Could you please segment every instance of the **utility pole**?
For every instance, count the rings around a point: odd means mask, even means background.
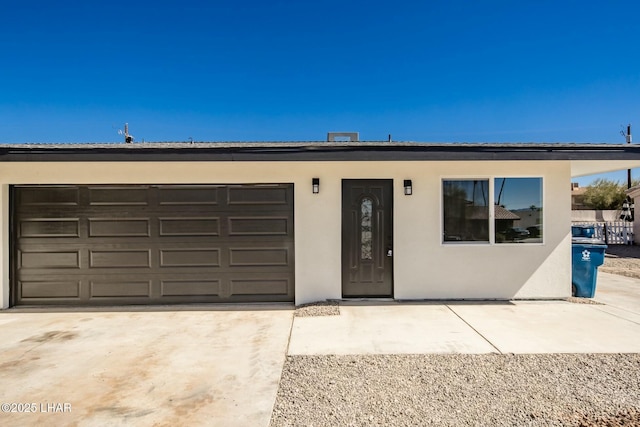
[[[628,195],[623,203],[621,219],[628,221],[634,221],[634,205],[632,199]],[[625,135],[627,145],[632,143],[631,124],[628,124],[626,134],[622,130],[621,133],[624,137]],[[631,169],[627,169],[627,189],[631,189],[632,185]]]
[[[627,128],[626,139],[627,144],[631,144],[632,142],[631,128],[631,124],[628,124]],[[627,169],[627,188],[630,189],[632,185],[631,173],[631,169]]]

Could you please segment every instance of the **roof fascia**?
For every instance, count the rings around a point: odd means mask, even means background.
[[[0,162],[61,161],[265,161],[456,161],[563,160],[640,161],[640,145],[541,144],[414,144],[405,145],[383,144],[352,145],[292,144],[266,144],[262,145],[248,144],[191,146],[168,144],[164,147],[154,144],[149,146],[137,145],[90,146],[86,144],[77,146],[71,145],[0,145]]]

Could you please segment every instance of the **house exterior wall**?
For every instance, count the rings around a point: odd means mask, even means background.
[[[569,297],[571,292],[570,189],[571,170],[569,161],[428,161],[376,162],[360,161],[355,162],[54,162],[4,163],[0,175],[0,198],[2,205],[2,224],[0,235],[2,246],[0,307],[8,308],[10,279],[9,186],[13,184],[213,184],[294,183],[295,244],[295,304],[341,298],[341,179],[394,179],[394,299],[474,299],[553,298]],[[522,176],[543,178],[544,244],[442,244],[442,179],[473,179]],[[414,195],[404,196],[403,179],[412,179]],[[320,178],[320,194],[311,194],[311,179]]]

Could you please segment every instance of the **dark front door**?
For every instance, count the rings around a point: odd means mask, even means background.
[[[392,216],[393,204],[393,180],[343,180],[342,185],[342,291],[344,297],[391,297],[393,290],[392,276],[393,232]]]

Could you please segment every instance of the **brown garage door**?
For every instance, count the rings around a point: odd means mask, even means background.
[[[276,185],[198,185],[184,186],[168,185],[88,186],[13,186],[13,305],[51,304],[80,305],[123,304],[164,304],[168,303],[293,301],[294,279],[293,184]]]

